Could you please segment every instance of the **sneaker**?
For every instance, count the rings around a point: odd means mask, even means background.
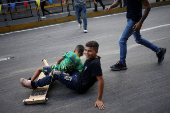
[[[114,65],[109,67],[113,70],[114,71],[126,70],[127,68],[126,64],[122,64],[120,61],[118,62]]]
[[[84,29],[84,33],[87,33],[88,32],[87,29]]]
[[[23,87],[27,87],[28,88],[33,89],[31,85],[31,80],[28,80],[24,78],[22,78],[21,77],[20,82]]]
[[[45,19],[47,17],[43,16],[42,15],[41,19]]]
[[[166,48],[160,48],[159,52],[157,53],[156,54],[158,58],[158,63],[160,63],[164,60],[164,56],[166,52]]]
[[[79,24],[79,28],[81,29],[82,28],[82,24],[83,23]]]

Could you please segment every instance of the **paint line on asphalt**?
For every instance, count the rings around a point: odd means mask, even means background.
[[[154,26],[156,27],[147,28],[139,31],[141,31],[142,32],[155,29],[163,27],[170,26],[170,24],[165,24],[164,25]]]
[[[8,57],[6,58],[0,58],[0,61],[4,61],[7,60],[15,58],[13,57]]]
[[[100,18],[108,17],[113,16],[124,14],[126,14],[126,12],[122,12],[124,13],[119,13],[108,15],[95,17],[92,17],[96,19],[97,17],[97,19]]]
[[[28,31],[40,29],[43,29],[49,27],[60,26],[58,25],[64,24],[62,23],[60,24],[56,24],[42,27],[35,28],[24,30],[16,31],[7,33],[1,34],[0,35],[6,35],[14,33],[18,33]],[[164,27],[170,26],[170,24],[163,24],[165,25],[161,25],[157,26],[144,29],[140,30],[142,32],[151,30]],[[74,20],[73,22],[69,22],[71,23],[75,22]],[[107,14],[107,16],[108,16],[108,15]],[[103,17],[103,16],[102,15],[102,17]]]
[[[0,61],[9,60],[6,58],[0,58]]]
[[[30,29],[22,30],[11,32],[0,34],[1,36],[6,35],[8,35],[14,33],[18,33],[28,31],[34,30],[41,29],[49,27],[59,26],[60,25],[65,23],[59,23],[61,24],[56,24],[44,26],[42,27],[32,28]],[[96,17],[93,18],[101,18],[105,17],[114,16],[126,13],[127,12],[122,12],[124,13],[120,13],[108,15]],[[67,23],[73,23],[77,21],[71,21]]]

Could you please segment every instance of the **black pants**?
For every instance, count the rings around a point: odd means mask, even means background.
[[[41,9],[44,17],[45,13],[46,12],[50,13],[48,10],[44,9],[44,8],[46,1],[43,1],[41,4]]]
[[[98,1],[103,8],[104,9],[105,9],[105,5],[103,4],[102,0],[95,0],[98,4]],[[95,7],[96,12],[97,10],[97,5],[95,4],[94,3]]]

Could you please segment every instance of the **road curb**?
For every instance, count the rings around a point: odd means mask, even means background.
[[[66,17],[59,18],[53,19],[52,19],[41,21],[29,23],[17,25],[6,27],[4,27],[0,28],[0,33],[12,32],[14,31],[26,29],[37,27],[48,25],[60,23],[65,22],[76,20],[76,17],[74,16],[68,16]],[[127,11],[126,10],[125,6],[124,8],[119,8],[110,10],[107,14],[103,11],[97,12],[87,13],[87,18],[100,16],[110,14],[123,12]],[[153,7],[156,7],[165,5],[169,5],[170,3],[170,1],[165,1],[161,2],[151,3],[152,8]]]

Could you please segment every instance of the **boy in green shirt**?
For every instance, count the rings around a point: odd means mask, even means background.
[[[81,59],[80,58],[82,55],[83,57],[84,47],[83,45],[77,45],[74,51],[74,52],[69,51],[67,52],[63,55],[62,56],[62,57],[58,59],[57,63],[54,65],[42,67],[38,68],[36,72],[34,74],[32,78],[29,79],[32,81],[33,81],[38,77],[41,72],[42,72],[46,75],[48,75],[53,71],[57,71],[55,70],[61,71],[66,73],[70,73],[68,74],[71,75],[72,71],[77,70],[79,72],[81,72],[83,68],[83,63]]]

